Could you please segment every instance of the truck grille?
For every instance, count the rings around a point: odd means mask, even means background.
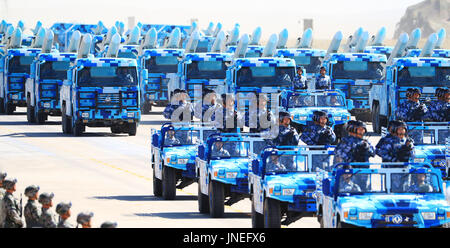
[[[103,107],[109,107],[107,108],[116,107],[120,107],[120,94],[118,93],[99,93],[98,96],[97,100],[98,104],[97,106],[100,108]]]

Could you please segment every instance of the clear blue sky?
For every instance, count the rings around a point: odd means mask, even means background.
[[[382,26],[387,27],[387,39],[392,38],[396,24],[404,14],[407,7],[423,0],[313,0],[309,1],[299,0],[205,0],[76,0],[0,0],[0,19],[8,18],[9,22],[16,23],[20,19],[24,20],[27,27],[34,27],[37,20],[41,20],[46,27],[57,21],[77,21],[87,23],[96,23],[101,19],[109,28],[117,19],[127,24],[127,16],[135,16],[137,21],[144,23],[179,24],[188,25],[191,18],[198,18],[200,27],[205,29],[211,20],[213,23],[221,22],[228,31],[238,22],[241,26],[241,32],[251,33],[257,26],[261,26],[264,39],[274,33],[278,33],[284,28],[288,28],[290,39],[299,36],[303,26],[297,22],[304,18],[314,18],[314,37],[318,39],[331,39],[335,32],[339,30],[343,31],[345,36],[351,34],[360,26],[372,33],[376,32]],[[5,1],[8,7],[7,17],[4,10]]]

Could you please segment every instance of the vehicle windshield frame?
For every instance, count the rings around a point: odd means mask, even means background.
[[[362,80],[381,80],[383,77],[383,73],[386,66],[386,62],[376,61],[338,61],[332,65],[332,71],[333,79]],[[346,70],[345,67],[350,69],[352,64],[356,66],[356,63],[366,63],[367,69],[363,70]],[[375,65],[377,70],[380,70],[375,74],[369,76],[369,65]],[[349,67],[345,66],[348,65]]]
[[[300,154],[277,154],[275,155],[270,155],[266,157],[264,163],[265,167],[264,174],[267,175],[273,175],[293,173],[308,173],[310,172],[308,164],[308,157],[304,155]],[[279,157],[277,159],[285,168],[286,169],[274,170],[269,170],[268,165],[269,167],[269,163],[275,159],[275,157]],[[285,166],[286,162],[292,162],[288,169],[288,167]],[[293,166],[294,162],[295,160],[295,167]],[[299,161],[303,161],[302,163],[299,163]],[[299,167],[300,164],[303,166]]]
[[[414,66],[407,67],[397,68],[397,78],[396,76],[397,85],[403,87],[424,87],[428,86],[439,87],[447,87],[450,83],[450,67],[433,66],[435,67],[427,66],[420,67]],[[428,68],[434,68],[434,77],[417,77],[411,76],[411,71],[410,73],[409,68],[423,68],[420,70],[424,70]],[[449,73],[447,75],[445,70]],[[418,71],[412,73],[418,73]],[[414,69],[417,70],[419,69]]]
[[[138,86],[137,73],[137,68],[134,66],[116,66],[112,67],[85,67],[77,71],[77,86],[84,87],[129,87]],[[126,70],[127,74],[124,78],[120,79],[117,75],[117,71],[120,67],[121,70]],[[94,69],[95,73],[99,73],[98,75],[102,73],[107,73],[111,74],[103,77],[99,76],[92,77],[91,69]],[[124,80],[126,79],[130,81],[124,83],[120,83],[120,80]],[[115,76],[112,76],[112,70],[115,70],[114,73]],[[88,75],[86,71],[90,73]],[[83,73],[85,76],[83,79]]]
[[[186,75],[185,75],[187,80],[193,80],[197,79],[212,80],[216,79],[219,80],[224,80],[226,77],[227,66],[225,65],[226,61],[212,61],[206,60],[204,61],[191,61],[191,63],[187,64],[186,71]],[[200,67],[204,66],[208,64],[217,64],[220,63],[221,65],[221,69],[219,70],[200,70],[199,65],[200,63]]]
[[[176,129],[174,130],[166,130],[164,134],[163,147],[188,146],[198,145],[201,143],[200,136],[200,130],[190,129]],[[180,144],[172,144],[168,145],[166,142],[170,131],[174,131],[174,137],[178,139],[179,142],[180,140]],[[186,135],[186,138],[184,139],[180,136],[184,134],[183,133]],[[190,142],[188,142],[188,137],[190,137]],[[194,133],[198,133],[195,136]],[[186,141],[187,142],[182,142],[182,141]],[[192,138],[196,137],[195,138],[195,139]]]
[[[248,141],[231,141],[217,140],[213,142],[212,142],[210,146],[210,150],[209,157],[212,160],[233,159],[242,158],[248,158],[250,155],[250,142]],[[216,155],[217,150],[215,149],[218,149],[216,145],[219,141],[223,143],[222,148],[227,151],[230,155],[231,156],[228,156]],[[233,153],[229,152],[232,151],[233,147],[231,147],[234,143],[234,145],[236,149],[236,144],[240,144],[241,147],[244,144],[245,155],[237,155],[238,152]],[[240,147],[239,149],[239,153],[243,151]]]
[[[341,108],[346,107],[346,101],[344,97],[340,95],[327,95],[307,94],[294,94],[289,97],[288,108],[299,108],[318,107],[327,107],[325,108],[332,107]],[[340,98],[341,105],[330,105],[328,106],[324,104],[319,104],[319,97],[330,97],[330,100],[332,96],[336,97],[338,100],[338,103]],[[302,105],[294,103],[295,104],[290,104],[294,101],[299,101],[300,96],[301,97],[309,97],[314,98],[313,101],[314,99],[313,105]],[[297,100],[293,100],[294,97],[298,97]]]
[[[35,56],[14,56],[8,60],[8,73],[21,73],[30,74],[30,67],[34,60]],[[28,63],[23,63],[25,62],[30,62]],[[15,63],[13,66],[12,63]]]
[[[45,62],[39,65],[39,79],[44,80],[63,80],[67,79],[67,72],[69,69],[70,65],[70,61],[45,61]],[[65,64],[67,69],[63,69],[55,70],[55,66],[54,68],[55,63],[58,64]],[[51,71],[50,71],[46,73],[47,68],[44,68],[48,65],[51,65]]]
[[[145,69],[147,69],[149,73],[177,73],[178,71],[178,65],[179,61],[178,60],[178,56],[172,55],[174,56],[152,56],[144,61],[145,65]],[[157,62],[163,58],[167,59],[168,58],[173,59],[174,62],[176,62],[177,63],[172,63],[168,64],[169,63],[163,64]]]
[[[236,76],[236,86],[241,87],[283,87],[290,88],[293,86],[293,82],[295,74],[295,66],[285,66],[281,67],[269,66],[259,66],[261,67],[253,66],[243,66],[237,71]],[[256,73],[262,73],[257,70],[263,71],[263,69],[268,70],[268,71],[273,70],[273,76],[258,76],[260,77],[252,76]],[[244,70],[248,71],[249,68],[248,77],[246,80],[242,79],[242,74]],[[288,78],[281,76],[283,69]]]

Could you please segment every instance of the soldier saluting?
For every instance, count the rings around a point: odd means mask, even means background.
[[[16,190],[17,179],[12,178],[8,178],[3,181],[3,186],[6,191],[3,201],[5,212],[5,217],[4,228],[19,228],[23,227],[23,222],[21,218],[22,213],[21,212],[21,206],[19,206],[18,200],[12,195]]]

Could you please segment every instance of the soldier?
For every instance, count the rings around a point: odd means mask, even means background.
[[[105,222],[101,224],[100,228],[116,228],[117,226],[117,222],[107,221],[105,221]]]
[[[342,180],[340,180],[339,187],[339,192],[361,192],[361,190],[360,186],[352,181],[352,174],[342,174]]]
[[[202,101],[200,101],[195,105],[194,110],[194,116],[201,120],[205,122],[209,122],[214,119],[213,118],[214,113],[222,106],[217,102],[217,95],[215,91],[211,89],[205,88],[202,95]]]
[[[173,99],[171,101],[166,107],[163,112],[163,116],[167,119],[169,119],[175,121],[183,121],[183,115],[184,111],[188,111],[192,118],[193,112],[192,105],[188,102],[187,101],[187,94],[185,90],[177,89],[175,89],[173,93],[174,93],[172,97]],[[181,113],[177,111],[178,118],[176,118],[177,116],[173,116],[175,110],[179,109],[180,107]],[[187,120],[185,121],[189,121],[191,120]]]
[[[429,119],[434,122],[445,122],[450,121],[450,93],[449,89],[445,88],[437,88],[435,92],[435,96],[437,97],[437,101],[435,101],[431,102],[428,106],[428,111],[425,119]]]
[[[278,146],[297,146],[300,140],[299,136],[296,130],[290,125],[291,121],[291,118],[290,113],[284,111],[280,111],[279,114],[279,131],[278,136],[274,139],[272,141],[273,145]]]
[[[433,192],[433,187],[426,182],[426,174],[417,174],[415,177],[414,183],[408,187],[407,192],[416,193],[424,193]]]
[[[407,100],[401,103],[396,112],[396,116],[398,120],[401,120],[405,122],[420,122],[424,119],[427,114],[428,110],[425,104],[420,103],[419,99],[421,95],[420,89],[415,88],[408,88],[406,94]],[[410,130],[410,137],[417,143],[422,143],[423,133],[419,130]]]
[[[0,170],[0,228],[3,228],[4,224],[5,217],[6,217],[4,212],[3,209],[3,199],[6,193],[5,189],[3,188],[3,184],[5,177],[6,179],[7,173],[5,172],[1,172]]]
[[[164,141],[164,145],[179,145],[180,143],[179,138],[178,140],[175,136],[175,131],[173,130],[168,130]]]
[[[81,212],[83,213],[79,213],[77,217],[77,229],[79,223],[82,227],[83,228],[91,228],[91,220],[94,215],[94,213],[90,212]]]
[[[39,200],[38,200],[42,205],[42,213],[40,217],[40,223],[43,228],[56,228],[57,226],[57,222],[55,213],[50,209],[53,205],[52,200],[55,194],[51,193],[43,193],[39,195]]]
[[[238,120],[241,120],[241,116],[235,109],[235,98],[233,94],[222,94],[221,96],[223,104],[222,111],[220,112],[214,113],[211,119],[220,132],[227,133],[234,133],[238,132]]]
[[[320,70],[320,74],[317,76],[316,77],[315,88],[318,89],[331,89],[331,80],[329,76],[327,75],[326,74],[327,71],[325,67],[321,67]]]
[[[303,75],[303,70],[305,69],[301,66],[300,65],[297,69],[297,75],[295,75],[293,82],[295,91],[296,90],[306,90],[307,88],[307,80],[306,76]]]
[[[332,128],[326,125],[329,121],[328,117],[326,113],[322,111],[314,111],[313,116],[313,125],[308,126],[305,130],[300,137],[301,140],[308,145],[312,146],[325,145],[329,145],[333,144],[336,140],[336,136]],[[329,156],[327,155],[313,155],[312,160],[312,169],[314,172],[317,167],[324,168],[324,163],[327,163]]]
[[[383,141],[380,140],[380,142],[384,142],[381,145],[377,144],[376,154],[380,156],[383,162],[408,162],[414,154],[414,141],[407,136],[407,127],[405,123],[400,120],[392,129],[392,135],[388,138]]]
[[[369,162],[369,157],[374,157],[375,155],[374,149],[368,140],[362,139],[367,131],[366,126],[362,121],[356,120],[358,121],[352,120],[347,123],[347,128],[348,136],[342,138],[341,142],[335,147],[334,164],[344,162],[348,163],[357,162]],[[362,175],[357,178],[361,181],[357,182],[362,189],[365,190],[369,187],[368,182],[368,175]],[[366,166],[360,166],[363,167],[368,167]]]
[[[398,123],[398,121],[392,120],[393,121],[389,121],[387,128],[388,132],[385,136],[381,137],[375,148],[375,153],[381,157],[377,152],[381,146],[382,146],[387,142],[385,141],[392,137],[394,128]]]
[[[273,113],[267,109],[267,105],[269,100],[266,94],[259,94],[259,100],[257,108],[250,108],[248,112],[245,113],[245,125],[250,127],[250,133],[259,133],[267,131],[276,124],[276,119]]]
[[[225,149],[224,148],[224,142],[220,141],[218,141],[214,143],[213,156],[216,157],[230,157],[230,153]]]
[[[22,209],[17,200],[13,195],[16,190],[17,179],[12,179],[8,178],[3,181],[3,186],[6,191],[3,201],[5,214],[5,218],[4,227],[7,228],[19,228],[23,227],[23,222],[21,218],[22,213]]]
[[[70,216],[71,216],[71,212],[70,209],[72,205],[69,201],[69,203],[61,202],[56,207],[56,211],[58,215],[59,213],[60,218],[59,222],[57,226],[59,228],[73,228],[73,225],[67,221]]]
[[[270,159],[266,166],[266,170],[267,172],[278,171],[282,171],[287,169],[285,165],[281,164],[281,163],[279,160],[279,156],[277,155],[272,155],[271,154]]]
[[[40,221],[41,211],[36,201],[38,198],[39,186],[33,185],[26,187],[24,194],[28,197],[28,201],[24,209],[24,214],[27,227],[27,228],[40,227],[41,227]]]

